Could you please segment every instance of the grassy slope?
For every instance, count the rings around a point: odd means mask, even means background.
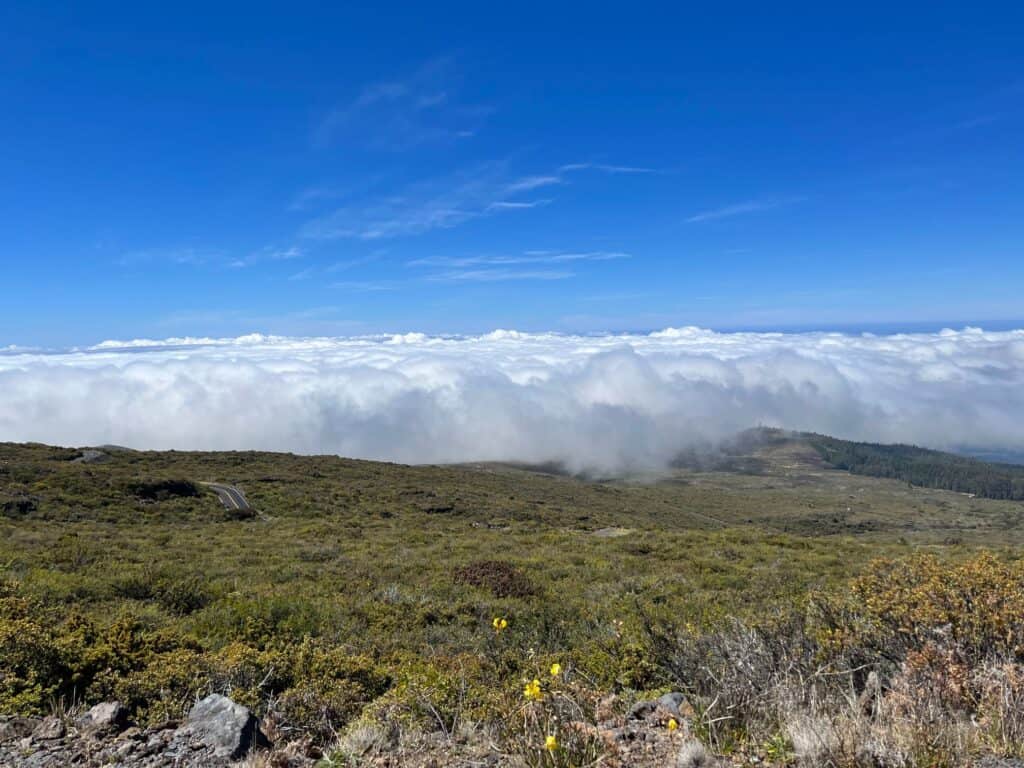
[[[24,517],[0,519],[0,575],[17,579],[28,593],[102,617],[128,611],[193,634],[210,646],[268,631],[285,636],[321,635],[352,648],[371,650],[480,650],[480,625],[499,612],[516,618],[538,648],[581,647],[600,633],[604,622],[634,614],[638,606],[658,606],[695,621],[744,612],[803,593],[808,587],[845,578],[874,556],[955,542],[1015,544],[1021,537],[1021,505],[909,488],[904,484],[821,469],[799,445],[777,446],[757,453],[759,474],[676,470],[661,477],[597,483],[503,467],[413,467],[333,458],[259,453],[118,452],[105,464],[71,464],[66,451],[40,446],[2,445],[0,451],[0,499],[32,498],[37,509]],[[226,521],[213,494],[144,504],[131,496],[130,484],[169,477],[236,483],[268,520]],[[520,566],[540,589],[537,597],[504,599],[453,582],[452,568],[483,559],[506,559]],[[169,608],[131,588],[134,583],[161,579],[194,581],[206,604],[191,612]],[[594,535],[605,527],[627,529],[625,536]]]
[[[593,482],[512,465],[415,467],[323,457],[257,453],[112,452],[106,463],[74,463],[76,451],[37,445],[0,445],[0,618],[0,711],[43,711],[56,696],[127,700],[142,719],[176,717],[212,686],[325,742],[361,712],[371,720],[395,705],[429,731],[435,713],[504,723],[523,683],[557,659],[592,691],[626,693],[687,681],[709,702],[721,693],[717,682],[702,691],[692,669],[665,676],[679,648],[655,649],[651,627],[718,627],[725,617],[760,620],[785,615],[813,589],[843,584],[874,558],[923,550],[956,559],[979,547],[1000,548],[1017,558],[1024,535],[1023,506],[831,470],[805,441],[787,439],[754,444],[720,458],[645,476]],[[458,580],[457,569],[495,559],[512,564],[534,589],[508,597]],[[241,487],[261,516],[233,520],[200,481],[220,481]],[[146,502],[138,494],[176,488],[194,494]],[[490,627],[494,616],[506,616],[510,628],[498,637]],[[753,742],[767,738],[754,715],[748,724]],[[810,640],[782,637],[780,647],[802,649]],[[536,754],[533,739],[510,750]],[[37,601],[24,619],[20,596]],[[734,737],[707,735],[720,749]]]

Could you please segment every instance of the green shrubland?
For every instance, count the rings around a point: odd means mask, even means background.
[[[0,519],[0,713],[41,713],[63,706],[117,698],[146,724],[181,717],[198,697],[215,690],[242,702],[289,734],[303,733],[325,745],[347,733],[386,734],[400,728],[453,734],[468,723],[504,723],[503,740],[537,759],[555,757],[535,742],[551,716],[563,710],[582,722],[607,693],[630,701],[646,693],[682,689],[695,707],[694,730],[716,751],[786,762],[821,747],[837,765],[854,764],[855,743],[885,744],[891,765],[962,765],[952,741],[921,736],[930,727],[912,691],[928,691],[927,705],[962,751],[1018,753],[1023,725],[1005,702],[1020,702],[1024,577],[1016,559],[1017,515],[1007,503],[912,491],[891,482],[831,474],[681,472],[668,478],[597,483],[503,467],[405,467],[331,458],[244,454],[118,453],[107,463],[84,466],[45,446],[0,446],[0,495],[33,503]],[[231,521],[199,481],[235,482],[264,517]],[[559,743],[584,755],[599,747],[587,731],[558,731]],[[816,526],[813,521],[858,505],[856,527]],[[545,704],[524,701],[523,685],[537,678],[546,686]],[[994,553],[976,544],[997,528],[1006,546]],[[554,663],[565,671],[555,681],[544,675]]]

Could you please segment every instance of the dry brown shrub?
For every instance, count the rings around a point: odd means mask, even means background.
[[[496,598],[521,598],[535,595],[537,590],[528,576],[512,563],[496,560],[480,560],[454,570],[454,582],[489,590]]]

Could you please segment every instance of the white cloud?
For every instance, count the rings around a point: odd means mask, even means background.
[[[349,292],[358,293],[380,292],[398,290],[401,284],[397,281],[381,280],[379,281],[340,281],[332,283],[332,287],[342,289]]]
[[[437,257],[427,257],[406,262],[407,267],[457,267],[514,265],[544,263],[552,264],[581,261],[605,261],[631,258],[630,253],[603,251],[577,252],[535,251],[528,251],[520,255],[503,256]]]
[[[510,194],[537,189],[542,187],[556,185],[564,183],[564,180],[559,176],[547,175],[532,176],[524,177],[509,183],[506,187],[506,191]]]
[[[458,98],[460,78],[453,58],[441,57],[428,61],[406,78],[365,85],[351,101],[330,111],[316,128],[313,138],[315,144],[324,147],[337,143],[355,143],[374,150],[403,151],[427,144],[448,142],[473,137],[493,110],[485,105],[462,103]]]
[[[561,166],[559,172],[568,172],[588,170],[592,170],[599,171],[611,174],[652,174],[659,173],[658,169],[643,167],[605,164],[601,163],[572,163]]]
[[[308,267],[287,277],[289,281],[300,281],[308,279],[314,274],[315,270],[313,267]]]
[[[436,282],[489,282],[531,280],[559,280],[571,278],[574,274],[568,271],[544,270],[486,269],[472,269],[456,270],[430,275],[426,279]]]
[[[695,223],[704,221],[728,218],[748,213],[760,212],[777,208],[793,203],[803,201],[802,197],[791,198],[759,200],[753,200],[700,212],[685,219],[689,223]]]
[[[567,184],[567,174],[593,168],[608,173],[648,173],[650,169],[586,164],[562,165],[556,173],[509,177],[505,162],[495,162],[444,177],[423,181],[395,189],[389,194],[376,195],[338,208],[331,212],[308,221],[300,228],[300,237],[318,240],[353,239],[370,241],[419,235],[435,230],[449,229],[480,218],[510,211],[523,211],[548,205],[554,201],[550,198],[519,200],[523,194],[546,187]]]
[[[447,229],[487,214],[491,203],[496,202],[494,182],[486,171],[450,179],[415,185],[399,193],[340,208],[328,215],[310,221],[300,230],[303,237],[322,240],[349,238],[363,240],[376,240],[421,234],[436,229]]]
[[[236,269],[245,268],[259,263],[271,261],[285,261],[298,259],[304,256],[303,251],[294,245],[286,248],[267,246],[258,251],[254,252],[243,258],[237,258],[227,263],[228,267]]]
[[[321,202],[344,196],[344,193],[340,189],[332,187],[312,186],[304,189],[299,192],[288,205],[287,209],[291,211],[303,211]]]
[[[506,210],[529,209],[543,206],[548,204],[552,201],[549,199],[539,199],[531,201],[499,201],[492,203],[488,206],[487,210]]]
[[[532,461],[565,460],[574,468],[658,465],[695,440],[717,438],[758,423],[818,431],[856,439],[911,442],[938,447],[965,446],[1021,451],[1024,439],[1024,332],[945,331],[941,333],[886,336],[833,334],[720,333],[684,327],[646,335],[571,336],[500,331],[478,337],[430,337],[420,334],[390,337],[304,338],[249,336],[232,339],[170,339],[162,341],[107,342],[90,349],[55,354],[10,350],[0,354],[0,433],[4,439],[77,445],[111,443],[158,449],[262,449],[343,455],[410,462],[518,459]]]
[[[500,168],[495,166],[485,166],[471,171],[408,186],[393,194],[342,207],[329,214],[307,222],[300,231],[301,236],[316,240],[353,239],[369,241],[418,235],[434,230],[449,229],[475,219],[504,212],[538,207],[551,201],[519,201],[506,199],[510,191]]]
[[[131,267],[144,264],[159,263],[188,266],[202,266],[218,258],[220,254],[211,250],[200,250],[190,247],[140,250],[123,254],[115,261],[118,265],[124,267]]]
[[[356,257],[335,261],[323,270],[328,273],[345,272],[376,261],[386,254],[386,251],[380,250],[364,256]]]

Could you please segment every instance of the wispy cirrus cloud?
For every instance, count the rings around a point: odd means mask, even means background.
[[[728,218],[745,214],[766,211],[775,209],[805,200],[805,197],[790,197],[788,198],[780,198],[751,200],[699,212],[687,218],[686,223],[693,223]]]
[[[214,262],[224,256],[219,251],[192,247],[173,247],[165,248],[142,249],[127,252],[118,257],[115,262],[120,267],[130,267],[145,264],[164,264],[184,266],[201,266]]]
[[[661,172],[656,169],[643,167],[594,163],[564,163],[553,173],[531,175],[522,177],[511,182],[507,187],[509,193],[528,191],[540,188],[571,183],[571,178],[573,174],[586,171],[595,171],[608,174],[652,174]]]
[[[658,169],[645,167],[584,162],[586,163],[573,163],[562,165],[559,169],[559,173],[567,173],[577,171],[593,170],[613,174],[654,174],[663,172]]]
[[[295,246],[283,247],[267,246],[246,256],[234,259],[227,264],[228,267],[239,269],[259,263],[271,261],[287,261],[301,258],[305,255],[301,249]]]
[[[323,269],[327,273],[332,273],[343,272],[372,263],[378,260],[387,253],[384,249],[379,249],[367,255],[348,259],[337,260]]]
[[[405,262],[408,267],[442,267],[461,268],[477,266],[503,266],[529,264],[553,264],[586,261],[605,261],[631,258],[630,254],[620,252],[598,251],[580,252],[529,251],[516,255],[487,255],[464,257],[428,257]]]
[[[404,197],[388,198],[364,205],[341,208],[328,215],[307,223],[300,231],[301,236],[312,239],[324,240],[343,239],[374,240],[422,234],[432,230],[450,228],[485,214],[490,204],[472,204],[455,196],[447,195],[440,197],[415,200]]]
[[[429,275],[426,279],[432,282],[492,282],[537,280],[546,281],[563,280],[573,277],[574,273],[564,270],[520,270],[504,268],[484,268],[480,269],[457,269]]]
[[[393,194],[373,199],[367,202],[338,208],[331,214],[312,220],[301,228],[300,235],[307,238],[323,240],[340,239],[376,240],[417,235],[434,230],[452,228],[471,220],[501,212],[536,207],[540,202],[509,199],[510,183],[499,167],[487,166],[472,171],[409,186]]]
[[[561,184],[565,182],[563,177],[556,175],[534,175],[520,178],[507,184],[505,189],[510,195],[518,192],[531,191],[538,188]]]
[[[407,77],[368,84],[350,101],[330,111],[315,129],[313,139],[315,146],[324,147],[343,141],[374,150],[397,151],[408,150],[425,144],[452,141],[471,137],[480,129],[493,109],[487,105],[463,103],[459,97],[459,77],[453,57],[440,57],[428,61]]]
[[[530,280],[552,281],[572,278],[576,274],[565,267],[574,263],[605,261],[631,258],[630,254],[610,251],[590,251],[570,252],[534,250],[514,255],[484,255],[464,257],[429,257],[406,262],[407,267],[443,268],[444,271],[429,274],[424,278],[431,282],[488,282]]]
[[[570,183],[569,173],[593,168],[607,172],[649,173],[649,169],[585,164],[562,165],[557,172],[514,176],[508,173],[503,163],[491,163],[470,171],[407,186],[392,193],[338,208],[331,213],[309,221],[300,230],[300,237],[321,240],[346,239],[375,240],[418,235],[434,230],[452,228],[475,219],[504,212],[530,210],[554,203],[551,197],[524,199],[518,197],[535,190]]]
[[[287,209],[291,211],[301,211],[306,210],[318,203],[333,200],[344,196],[344,192],[338,188],[322,186],[310,186],[300,191],[287,206]]]
[[[353,293],[365,293],[382,292],[399,290],[402,285],[401,281],[385,280],[370,280],[368,281],[340,281],[332,283],[332,287]]]
[[[521,210],[535,208],[550,204],[552,199],[539,199],[528,201],[497,201],[488,205],[487,211],[514,210]]]

